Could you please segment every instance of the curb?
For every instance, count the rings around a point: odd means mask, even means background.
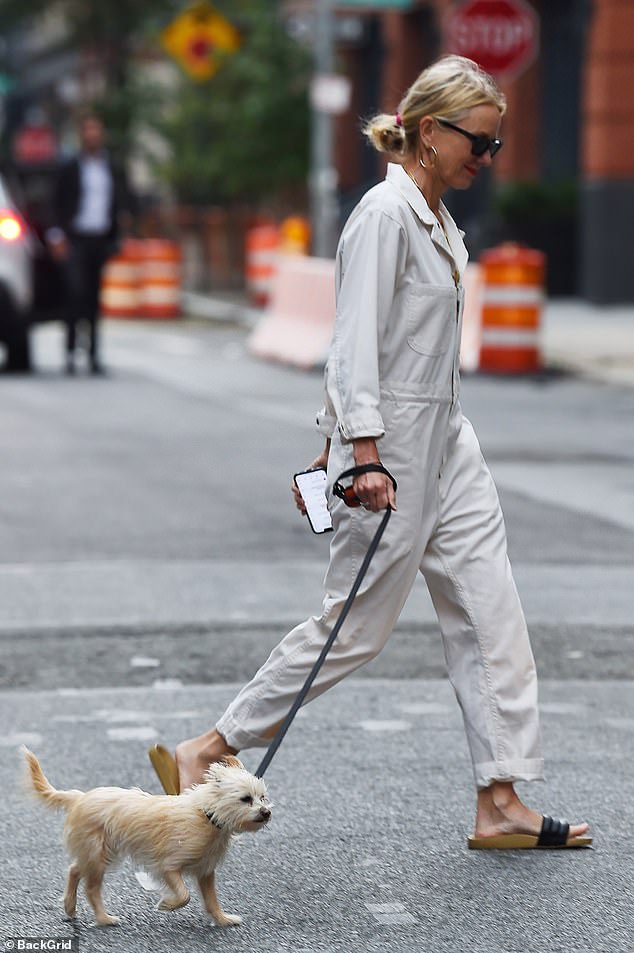
[[[183,310],[190,317],[222,323],[234,323],[249,329],[254,328],[262,315],[262,309],[255,308],[248,305],[246,300],[233,301],[200,293],[183,291],[182,296]]]
[[[634,336],[634,326],[623,320],[624,313],[629,319],[629,309],[618,309],[621,318],[615,325],[611,320],[611,309],[601,311],[603,325],[597,317],[589,330],[588,315],[592,310],[590,305],[565,301],[562,308],[558,303],[548,303],[542,326],[543,341],[542,350],[545,370],[578,376],[591,381],[630,388],[634,387],[634,346],[630,343]],[[193,318],[223,324],[235,324],[251,332],[265,313],[265,309],[252,307],[243,295],[234,300],[202,293],[184,291],[182,296],[184,313]],[[583,353],[574,354],[562,343],[560,326],[573,335],[576,329],[583,337],[598,335],[597,353],[592,354],[586,340],[585,347],[577,349]],[[577,329],[566,314],[576,310],[575,305],[579,307],[581,320]],[[608,349],[617,345],[617,341],[622,344],[621,353],[614,353]],[[615,339],[615,326],[624,330],[622,341],[620,333]],[[631,359],[629,353],[630,347],[632,351]]]

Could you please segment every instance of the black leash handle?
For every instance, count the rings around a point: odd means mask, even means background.
[[[276,753],[299,709],[303,703],[349,612],[364,577],[377,549],[391,515],[392,510],[389,504],[371,542],[342,610],[318,658],[314,664],[303,686],[296,697],[286,717],[275,735],[255,773],[256,777],[262,777]],[[379,464],[370,464],[343,471],[333,486],[333,493],[339,485],[344,493],[352,487],[343,489],[341,481],[351,476],[357,476],[367,472],[381,472],[389,477],[396,492],[397,486],[396,481],[386,468]],[[359,503],[348,502],[348,497],[336,492],[349,505],[355,506]],[[352,497],[356,498],[353,492]]]
[[[333,484],[333,493],[345,502],[350,507],[354,507],[362,505],[355,493],[352,485],[344,487],[342,481],[348,477],[354,477],[362,475],[369,472],[378,472],[383,473],[390,478],[396,492],[397,486],[395,479],[383,465],[379,463],[369,463],[351,468],[343,472]]]

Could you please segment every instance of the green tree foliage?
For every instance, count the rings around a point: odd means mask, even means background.
[[[103,118],[109,130],[109,139],[116,148],[125,151],[130,145],[130,130],[143,101],[136,96],[131,76],[133,63],[139,49],[145,44],[147,35],[157,37],[161,28],[183,6],[178,0],[0,0],[0,30],[6,37],[12,29],[38,30],[38,17],[52,14],[64,19],[67,31],[66,46],[70,49],[85,49],[99,63],[105,79],[105,91],[98,102],[90,104]]]
[[[267,0],[249,0],[240,4],[233,2],[228,16],[241,32],[241,47],[236,53],[226,56],[218,72],[206,83],[197,83],[184,76],[163,117],[155,117],[154,123],[170,144],[173,156],[161,171],[182,202],[271,199],[306,181],[309,163],[310,117],[308,98],[310,59],[306,51],[289,38],[277,16],[275,6]]]
[[[202,84],[179,72],[174,87],[153,88],[137,64],[161,54],[160,33],[172,19],[192,4],[185,0],[0,0],[0,29],[6,31],[28,24],[33,28],[39,15],[53,11],[63,15],[68,27],[68,46],[86,49],[99,58],[106,81],[104,96],[91,106],[102,115],[109,131],[109,141],[122,154],[131,145],[131,132],[141,123],[155,128],[167,141],[172,157],[156,170],[173,188],[180,202],[212,202],[270,200],[306,182],[309,163],[310,116],[307,91],[310,72],[310,54],[287,35],[275,0],[213,0],[214,8],[232,22],[242,36],[240,50],[225,57],[217,74]]]

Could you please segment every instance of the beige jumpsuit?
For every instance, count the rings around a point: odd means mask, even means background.
[[[506,535],[496,490],[472,428],[460,410],[458,365],[463,295],[461,279],[468,257],[461,235],[443,204],[441,210],[446,236],[421,194],[400,165],[389,165],[386,180],[369,191],[349,217],[339,243],[336,266],[337,315],[326,375],[326,406],[318,418],[319,430],[332,438],[328,469],[330,485],[342,471],[354,465],[352,439],[375,436],[382,461],[398,481],[397,506],[349,615],[310,691],[311,700],[381,651],[393,629],[419,570],[424,574],[439,620],[449,672],[462,712],[478,788],[497,780],[532,780],[542,778],[535,668],[523,615],[507,556]],[[322,614],[297,626],[282,640],[250,683],[244,687],[215,727],[237,749],[268,744],[273,728],[284,718],[331,630],[382,515],[350,508],[328,493],[334,527]]]

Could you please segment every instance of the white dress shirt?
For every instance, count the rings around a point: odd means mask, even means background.
[[[73,230],[80,234],[106,234],[111,228],[111,209],[112,195],[114,186],[109,166],[105,154],[100,154],[95,156],[83,155],[79,156],[79,166],[80,182],[78,211],[73,221]]]

